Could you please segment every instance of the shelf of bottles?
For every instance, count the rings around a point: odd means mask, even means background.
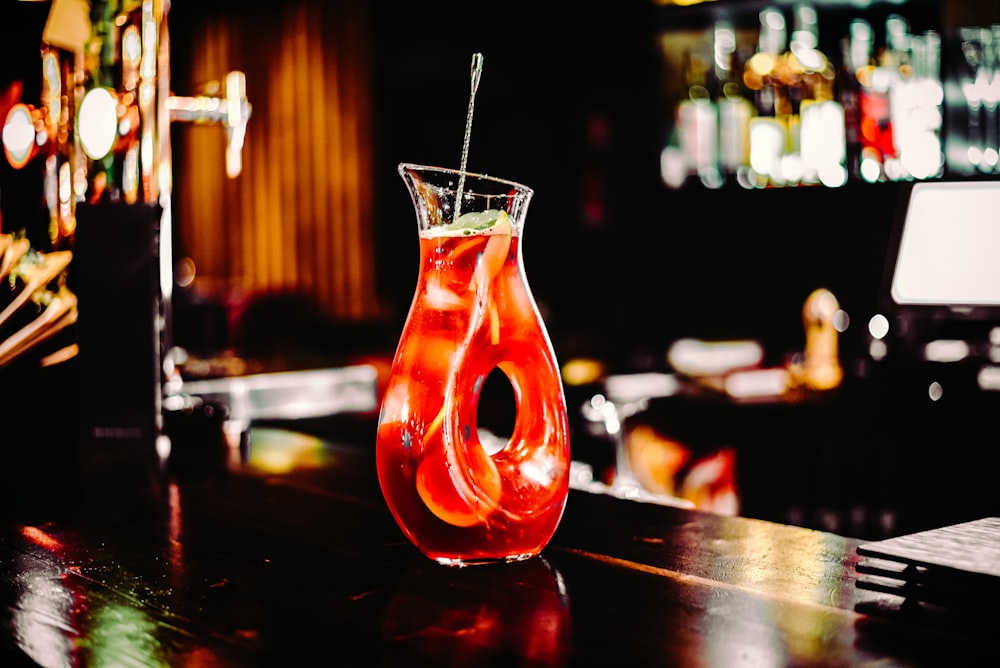
[[[658,36],[668,110],[659,173],[666,187],[740,187],[748,189],[815,185],[835,188],[851,183],[927,180],[954,176],[1000,178],[998,111],[1000,96],[1000,22],[942,30],[933,3],[890,2],[884,11],[861,10],[854,2],[855,15],[832,14],[827,3],[776,1],[772,3],[718,3],[722,8],[698,15],[693,26],[664,20]],[[912,7],[916,22],[905,12]]]

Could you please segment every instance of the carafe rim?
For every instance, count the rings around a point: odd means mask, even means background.
[[[464,174],[467,179],[470,178],[489,181],[509,186],[517,190],[527,196],[531,196],[534,192],[533,188],[516,181],[494,176],[489,174],[465,170],[464,173],[461,169],[409,162],[400,162],[397,168],[400,175],[404,175],[408,172],[425,172],[430,171],[452,175],[456,177],[460,177]]]

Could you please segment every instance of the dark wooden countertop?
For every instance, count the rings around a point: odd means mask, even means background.
[[[509,666],[639,666],[968,665],[989,657],[988,643],[969,626],[941,625],[896,614],[897,598],[855,588],[858,541],[809,529],[627,501],[573,490],[558,533],[538,558],[515,564],[449,569],[429,561],[405,540],[382,501],[375,474],[373,450],[273,429],[254,429],[252,463],[218,476],[175,477],[151,502],[148,514],[135,507],[117,517],[69,513],[40,521],[25,521],[7,513],[0,538],[0,665],[87,666]]]

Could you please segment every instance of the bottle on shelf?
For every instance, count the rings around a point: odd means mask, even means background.
[[[899,178],[912,178],[920,180],[937,177],[943,173],[944,167],[941,133],[943,118],[942,108],[944,97],[944,90],[940,75],[941,39],[936,31],[928,31],[922,34],[909,36],[909,60],[910,70],[891,91],[890,103],[894,127],[893,140],[899,163]]]
[[[987,81],[986,92],[983,98],[984,110],[984,163],[991,166],[990,171],[995,173],[1000,172],[1000,111],[1000,24],[994,24],[988,28],[984,28],[985,36],[989,43],[984,60],[987,72]]]
[[[715,189],[734,181],[745,183],[750,161],[749,124],[755,110],[744,93],[735,29],[729,21],[721,20],[712,27],[711,49],[686,49],[683,58],[684,95],[674,108],[674,135],[661,155],[661,176],[667,185],[676,188],[695,180],[703,186]]]
[[[787,61],[797,83],[795,98],[798,104],[799,130],[796,144],[793,140],[793,150],[797,147],[802,169],[801,182],[809,184],[821,183],[830,187],[838,187],[847,182],[844,108],[835,96],[836,71],[830,60],[819,48],[818,14],[811,4],[803,3],[795,7],[795,21]]]
[[[732,22],[720,21],[714,25],[714,50],[715,78],[718,84],[717,90],[719,166],[724,178],[745,184],[750,162],[750,149],[749,130],[750,120],[754,113],[754,108],[747,98],[742,83],[742,68],[737,47],[736,35]]]
[[[757,15],[759,33],[753,52],[740,54],[733,25],[725,18],[715,21],[705,48],[693,47],[685,53],[683,100],[674,106],[675,133],[662,163],[666,183],[697,182],[712,188],[734,181],[746,188],[807,185],[842,186],[850,179],[871,182],[938,178],[945,173],[944,95],[941,34],[931,29],[914,35],[905,16],[891,12],[882,25],[873,27],[864,17],[851,20],[836,57],[829,57],[820,44],[820,15],[815,0],[802,0],[795,3],[766,5]],[[975,31],[977,68],[980,60],[992,83],[985,95],[979,72],[968,83],[970,134],[973,154],[969,171],[1000,172],[1000,24]],[[673,165],[673,179],[667,177],[667,162]]]
[[[856,70],[861,86],[860,103],[861,111],[862,145],[861,175],[865,181],[872,182],[889,180],[896,181],[911,178],[900,159],[899,144],[896,137],[900,126],[908,123],[905,112],[905,87],[913,72],[910,56],[911,38],[907,21],[900,14],[890,14],[885,21],[885,44],[874,61]],[[851,37],[858,40],[860,53],[871,54],[874,43],[874,34],[870,24],[860,18],[851,23]],[[910,132],[904,129],[904,135]]]
[[[680,150],[683,157],[686,175],[695,175],[705,187],[718,188],[723,184],[719,170],[718,123],[718,110],[712,94],[714,73],[705,55],[689,49],[685,55],[684,71],[687,96],[678,103],[676,110],[676,125]]]
[[[784,16],[781,11],[773,7],[768,7],[759,12],[759,32],[757,49],[745,64],[743,78],[745,86],[753,92],[755,114],[749,123],[749,139],[751,176],[756,186],[785,185],[788,181],[783,163],[788,153],[790,133],[796,132],[790,126],[798,123],[792,116],[792,102],[790,95],[791,73],[787,71],[783,57],[787,42],[787,29]]]
[[[845,158],[849,179],[861,179],[862,140],[860,99],[861,87],[858,77],[858,70],[867,65],[867,53],[858,52],[859,46],[858,41],[851,34],[840,39],[841,58],[835,82],[836,96],[843,110],[844,119]]]
[[[852,21],[849,28],[853,69],[859,85],[859,109],[861,154],[859,172],[862,180],[873,183],[884,179],[883,168],[885,157],[893,155],[892,130],[890,121],[888,88],[892,70],[882,67],[877,67],[874,58],[874,31],[869,21],[860,18]]]
[[[967,146],[963,162],[958,168],[967,173],[992,173],[998,166],[997,128],[996,122],[998,99],[1000,95],[1000,77],[997,73],[997,45],[993,43],[1000,35],[998,27],[966,26],[959,29],[961,55],[958,79],[964,100],[967,119],[965,142]]]
[[[765,9],[759,14],[760,32],[757,52],[749,59],[743,78],[748,88],[754,91],[757,115],[750,123],[751,166],[759,177],[760,185],[789,185],[822,183],[829,186],[838,186],[846,182],[844,124],[843,108],[835,96],[836,69],[819,47],[818,13],[812,4],[804,2],[794,6],[791,39],[787,40],[787,27],[783,13],[773,6]]]

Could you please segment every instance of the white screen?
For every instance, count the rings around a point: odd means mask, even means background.
[[[915,184],[911,192],[891,287],[892,299],[899,304],[952,305],[1000,305],[1000,181],[990,182],[931,182]]]

